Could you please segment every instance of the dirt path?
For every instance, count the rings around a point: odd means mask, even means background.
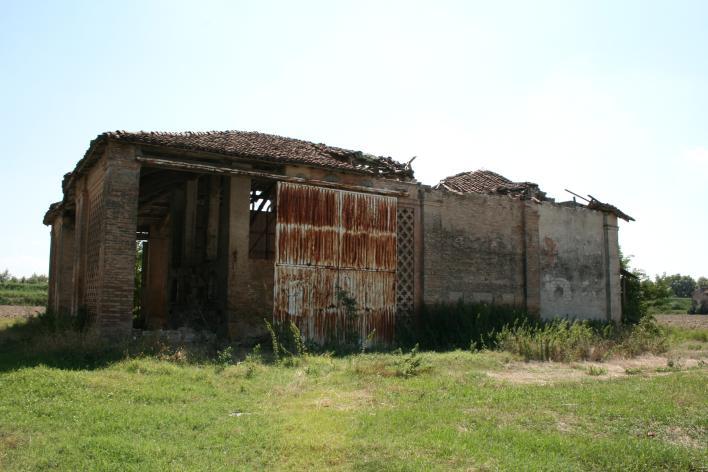
[[[36,315],[45,311],[45,307],[41,306],[22,306],[4,305],[0,305],[0,318],[4,318],[27,317]]]

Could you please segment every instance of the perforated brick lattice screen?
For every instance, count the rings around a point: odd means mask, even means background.
[[[397,316],[409,316],[413,314],[414,310],[414,209],[411,208],[399,207],[397,213],[397,284],[396,288],[397,310]]]
[[[89,203],[87,227],[86,256],[86,292],[85,301],[88,312],[92,315],[98,314],[98,294],[100,279],[100,257],[101,243],[100,238],[103,215],[103,194],[101,186],[97,186],[90,194]]]

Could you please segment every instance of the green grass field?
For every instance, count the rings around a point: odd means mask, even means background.
[[[41,283],[4,282],[0,284],[0,305],[13,305],[36,306],[47,306],[48,286],[47,282]]]
[[[182,354],[84,359],[24,351],[14,343],[0,346],[0,470],[12,470],[451,470],[700,470],[708,465],[708,371],[702,359],[708,360],[708,344],[703,336],[686,335],[674,328],[672,342],[686,344],[700,361],[641,366],[610,377],[606,372],[612,366],[590,368],[580,364],[523,363],[504,352],[467,352],[353,355],[342,357],[315,355],[298,359],[290,367],[251,360],[228,366],[206,361],[192,363]],[[526,381],[535,368],[548,370],[551,381]],[[554,375],[558,372],[571,372],[575,377]]]

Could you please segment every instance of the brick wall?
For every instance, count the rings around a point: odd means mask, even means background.
[[[507,197],[496,197],[474,194],[459,195],[432,190],[425,192],[423,208],[424,236],[424,299],[425,303],[440,302],[455,302],[461,299],[470,302],[484,302],[522,306],[525,304],[525,264],[524,207],[522,202],[512,200]],[[533,224],[531,216],[528,224]]]

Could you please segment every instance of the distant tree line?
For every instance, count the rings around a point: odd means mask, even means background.
[[[694,279],[689,275],[676,274],[670,275],[664,274],[658,275],[652,280],[645,276],[642,280],[642,284],[647,292],[654,294],[656,298],[675,297],[684,298],[691,297],[695,289],[708,287],[708,278],[704,277],[699,277],[698,279]]]
[[[15,276],[10,273],[9,270],[5,269],[4,272],[0,272],[0,283],[4,284],[8,283],[31,284],[44,284],[48,283],[48,276],[46,275],[33,273],[31,276],[27,277],[24,276],[20,277]]]
[[[677,274],[669,275],[665,273],[656,276],[652,279],[642,269],[630,268],[631,256],[621,256],[621,268],[635,277],[626,277],[622,287],[624,292],[623,317],[625,322],[634,323],[650,312],[649,308],[665,308],[670,307],[669,299],[675,298],[689,298],[697,288],[708,288],[708,278],[702,276],[696,279],[688,275]]]

